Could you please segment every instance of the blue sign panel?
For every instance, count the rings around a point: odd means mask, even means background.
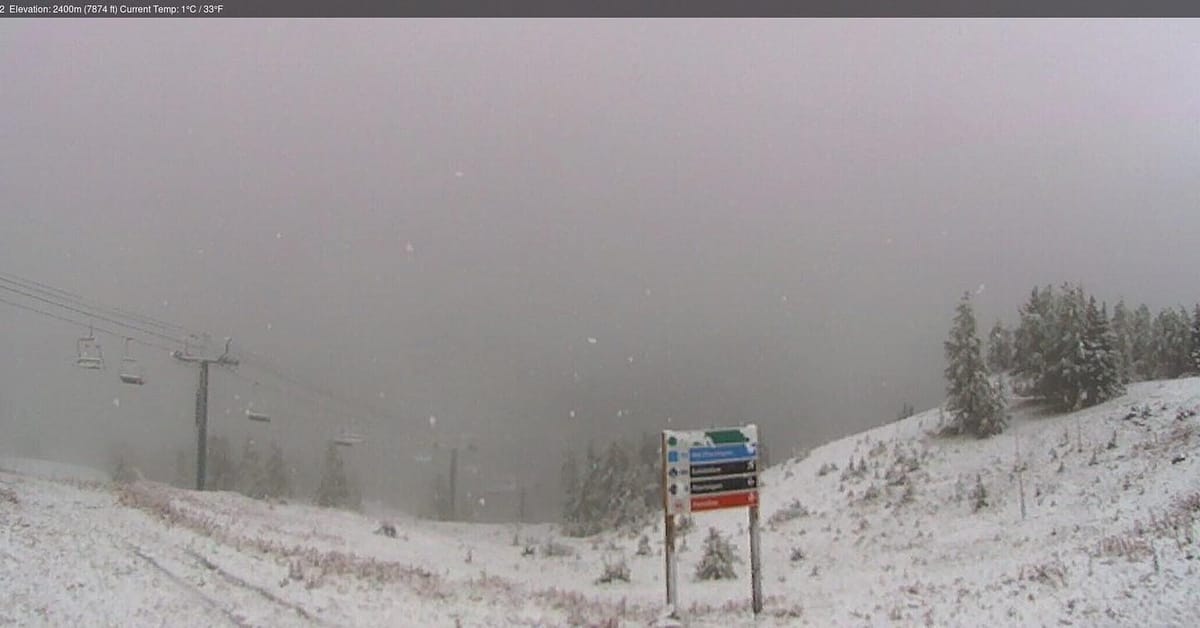
[[[752,458],[756,458],[756,449],[754,445],[742,444],[695,448],[690,449],[690,458],[693,463],[698,463],[735,460]]]

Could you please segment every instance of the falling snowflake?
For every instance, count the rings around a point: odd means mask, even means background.
[[[379,399],[385,399],[385,393],[381,391],[378,394]]]
[[[405,251],[410,254],[414,253],[415,249],[413,244],[410,242],[406,242],[405,247]]]
[[[570,412],[569,410],[569,416],[570,418],[574,418],[576,417],[576,413],[575,410],[571,410]]]
[[[455,177],[460,178],[464,176],[464,175],[463,171],[456,171],[455,173]]]
[[[283,237],[281,232],[277,232],[275,235],[276,239],[282,239],[282,237]]]
[[[589,336],[586,341],[590,344],[597,344],[598,340],[594,337]]]
[[[266,329],[269,330],[271,330],[273,326],[272,323],[267,323],[266,325]]]
[[[486,506],[486,502],[485,498],[481,497],[478,501],[479,505],[482,507]]]
[[[985,288],[985,284],[981,283],[978,287],[975,292],[976,295],[981,294],[984,292]]]
[[[431,415],[429,418],[429,423],[431,427],[435,427],[436,425],[437,420],[435,416]]]
[[[120,402],[119,398],[114,398],[113,400],[113,404],[114,406],[119,408],[120,406]]]

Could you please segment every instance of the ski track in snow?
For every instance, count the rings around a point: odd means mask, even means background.
[[[1200,614],[1200,589],[1196,585],[1200,530],[1195,517],[1178,517],[1182,497],[1195,496],[1193,515],[1200,507],[1200,416],[1176,420],[1178,409],[1200,409],[1200,378],[1134,384],[1127,396],[1067,416],[1046,413],[1027,401],[1014,400],[1012,427],[999,437],[984,440],[931,437],[940,417],[936,409],[819,447],[764,471],[762,502],[765,615],[756,621],[750,613],[745,510],[698,514],[679,554],[680,609],[684,626],[977,625],[1190,626]],[[398,531],[395,540],[374,534],[381,518],[291,504],[254,501],[232,493],[196,493],[146,481],[122,488],[102,481],[94,471],[37,461],[1,460],[0,493],[0,625],[245,626],[532,626],[597,625],[614,618],[627,627],[651,624],[663,613],[661,520],[632,535],[609,533],[586,539],[561,538],[551,524],[495,525],[432,522],[384,511]],[[696,582],[691,577],[707,527],[716,527],[740,549],[736,581]],[[605,560],[622,555],[631,569],[631,583],[595,585]],[[572,549],[572,557],[522,556],[522,549],[553,539]],[[975,513],[971,495],[977,476],[987,490],[987,505]],[[641,533],[650,537],[653,556],[634,555]],[[845,474],[851,460],[867,462],[861,477]],[[790,518],[778,514],[795,502],[804,507]],[[1019,507],[1024,486],[1026,514]]]

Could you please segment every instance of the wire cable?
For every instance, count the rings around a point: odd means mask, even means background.
[[[111,335],[118,338],[128,338],[134,342],[145,346],[162,349],[168,351],[173,351],[176,349],[158,343],[133,337],[87,323],[62,316],[19,303],[0,297],[0,302],[15,307],[58,320]]]
[[[0,290],[5,290],[55,306],[81,314],[90,318],[94,318],[108,322],[119,326],[138,331],[144,334],[157,337],[163,339],[182,345],[184,343],[177,338],[142,328],[101,315],[58,302],[35,294],[0,284]]]

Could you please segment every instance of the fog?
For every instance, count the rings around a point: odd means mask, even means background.
[[[229,336],[240,367],[212,369],[210,433],[282,442],[301,475],[314,473],[324,441],[346,429],[368,437],[345,455],[369,494],[417,508],[452,447],[462,447],[464,493],[530,486],[538,518],[554,518],[563,451],[664,429],[756,422],[776,456],[890,420],[905,401],[926,409],[943,400],[942,345],[958,298],[973,291],[981,325],[1012,320],[1032,285],[1078,280],[1099,296],[1160,306],[1195,302],[1200,230],[1200,24],[1150,21],[567,20],[113,21],[5,21],[0,31],[0,272],[36,280],[96,302],[213,334],[211,356]],[[75,341],[85,328],[0,302],[0,452],[106,462],[123,443],[153,476],[169,480],[176,450],[193,448],[196,368],[168,357],[171,342],[134,331],[133,353],[146,368],[146,386],[124,386],[116,380],[121,338],[97,332],[111,367],[92,373],[74,367]],[[0,297],[81,321],[89,318],[4,290]],[[249,424],[242,413],[249,398],[274,413],[270,425]]]

